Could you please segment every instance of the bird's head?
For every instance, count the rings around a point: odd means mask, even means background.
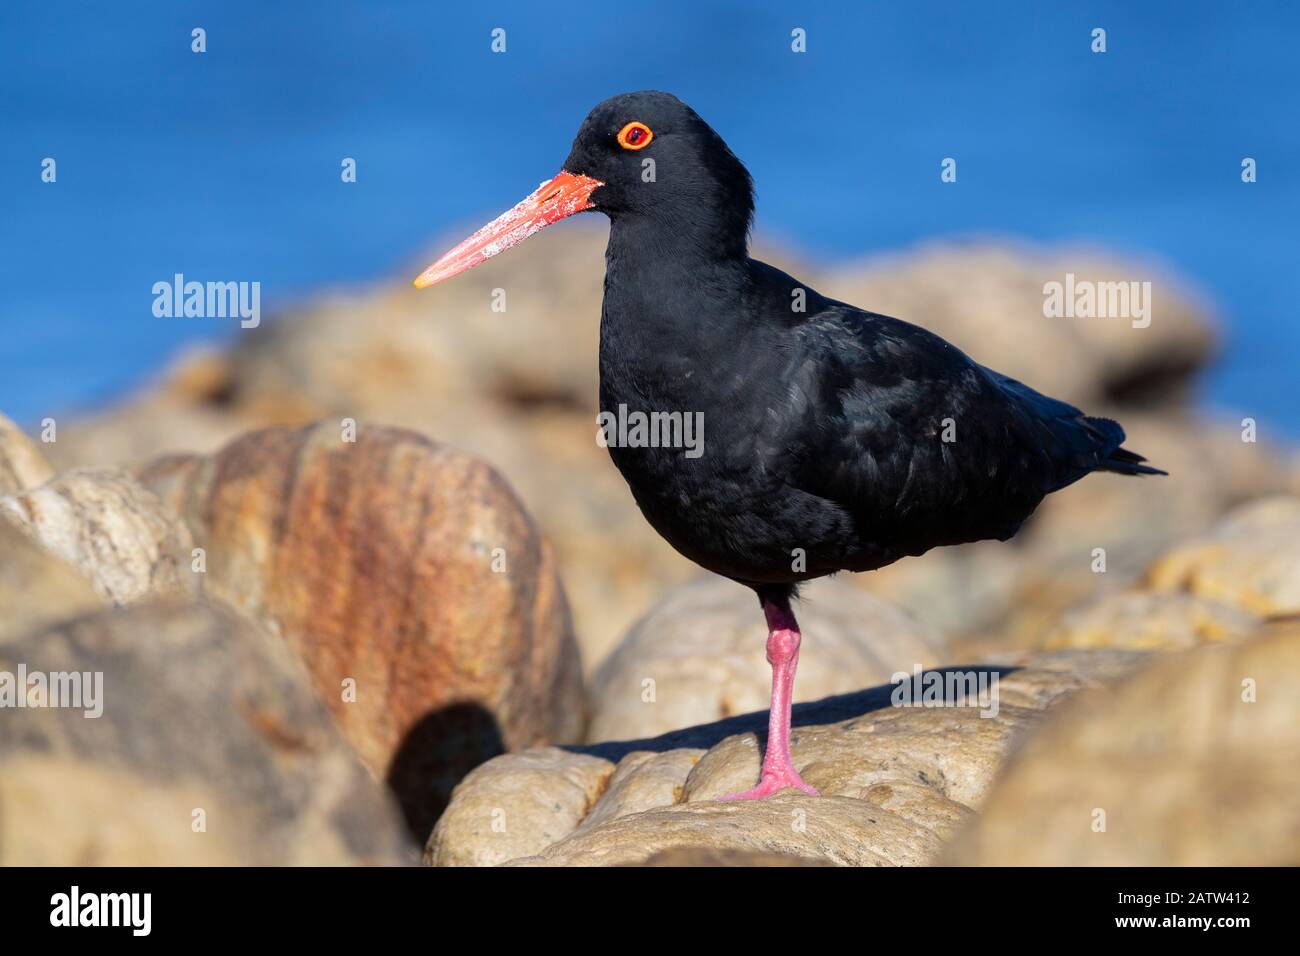
[[[606,213],[613,221],[644,222],[661,226],[667,234],[681,237],[690,234],[717,245],[718,254],[744,253],[753,212],[753,193],[750,175],[719,135],[688,106],[669,93],[646,91],[617,95],[597,105],[582,124],[561,172],[505,213],[483,227],[428,267],[414,282],[420,288],[448,279],[515,245],[549,225],[578,212],[593,210]]]

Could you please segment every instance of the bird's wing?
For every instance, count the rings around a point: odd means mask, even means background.
[[[877,522],[881,536],[906,532],[925,538],[927,522],[934,537],[1010,536],[1045,494],[1083,476],[1122,441],[1122,434],[1107,434],[1078,410],[979,365],[950,343],[918,326],[834,302],[801,324],[789,360],[792,391],[802,397],[779,442],[793,486],[839,505],[863,522]]]

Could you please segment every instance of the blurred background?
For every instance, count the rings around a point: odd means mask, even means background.
[[[641,860],[671,832],[655,812],[752,784],[770,682],[753,594],[698,571],[649,529],[596,437],[597,340],[607,223],[579,216],[446,284],[418,293],[410,281],[435,255],[554,175],[588,109],[615,92],[659,87],[692,104],[749,166],[758,187],[755,251],[830,296],[927,326],[992,367],[1125,426],[1128,443],[1171,477],[1093,476],[1049,497],[1014,540],[940,549],[872,573],[814,581],[799,612],[808,640],[796,687],[818,787],[853,800],[803,849],[839,863],[931,861],[983,804],[1007,754],[1056,702],[1151,665],[1126,692],[1072,708],[990,805],[984,832],[957,859],[981,862],[1296,863],[1300,757],[1300,405],[1299,88],[1294,60],[1300,13],[1293,3],[851,3],[457,4],[398,2],[80,4],[13,0],[0,7],[0,316],[0,662],[105,672],[115,695],[102,721],[32,709],[0,722],[0,800],[23,809],[0,824],[0,862],[400,862],[427,841],[429,862],[482,864],[554,851],[569,861]],[[889,708],[879,691],[899,669],[960,664],[1013,667],[998,720]],[[1044,283],[1080,280],[1151,282],[1150,321],[1044,316]],[[262,319],[154,317],[155,282],[260,282]],[[788,816],[765,824],[759,805],[745,824],[700,829],[693,838],[788,848]],[[222,841],[191,841],[191,807],[227,806]],[[1258,709],[1235,708],[1241,674],[1268,676]],[[1097,807],[1123,806],[1108,841],[1080,823]],[[509,805],[508,839],[481,822]],[[550,743],[591,745],[587,751],[510,752]]]
[[[1300,14],[1292,4],[1007,3],[994,16],[977,4],[918,2],[904,4],[728,2],[439,4],[385,0],[289,5],[245,1],[216,4],[6,3],[0,11],[4,280],[1,407],[25,425],[53,413],[96,406],[135,389],[189,342],[234,336],[229,322],[154,319],[150,286],[172,275],[261,281],[264,307],[284,306],[327,287],[407,274],[431,241],[505,208],[557,169],[585,112],[609,94],[643,88],[666,88],[691,104],[721,132],[753,172],[759,189],[758,232],[830,263],[930,239],[992,232],[1035,240],[1095,243],[1169,263],[1195,280],[1222,313],[1225,355],[1202,382],[1200,400],[1296,435],[1300,425],[1294,394],[1300,325],[1290,319],[1300,298],[1300,179],[1288,173],[1300,158],[1300,91],[1293,56]],[[357,159],[359,181],[345,188],[338,177],[343,156]],[[959,160],[956,188],[938,181],[943,157]],[[1246,155],[1258,160],[1258,183],[1243,185],[1239,165]],[[57,159],[58,186],[41,183],[40,160]],[[190,52],[190,29],[207,29],[208,53]],[[808,53],[791,55],[792,28],[807,30]],[[1092,54],[1090,31],[1107,29],[1107,53]],[[507,53],[492,54],[489,33],[507,30]]]

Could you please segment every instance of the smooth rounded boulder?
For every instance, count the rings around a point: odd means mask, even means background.
[[[1162,655],[1123,682],[1077,696],[1034,736],[1010,763],[992,791],[979,818],[957,838],[944,860],[960,865],[1035,866],[1295,866],[1300,859],[1300,626],[1291,620],[1270,625],[1249,641]]]
[[[159,459],[139,473],[188,524],[205,555],[204,594],[242,612],[285,639],[305,665],[315,689],[373,773],[393,786],[417,838],[425,839],[455,783],[473,766],[505,750],[580,738],[585,713],[578,651],[551,551],[505,480],[480,460],[404,429],[364,426],[346,420],[294,429],[272,428],[246,434],[210,457],[184,456]]]

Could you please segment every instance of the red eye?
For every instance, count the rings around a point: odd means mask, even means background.
[[[622,148],[634,150],[642,149],[650,143],[653,138],[653,132],[645,124],[635,121],[624,126],[617,135],[617,139]]]

